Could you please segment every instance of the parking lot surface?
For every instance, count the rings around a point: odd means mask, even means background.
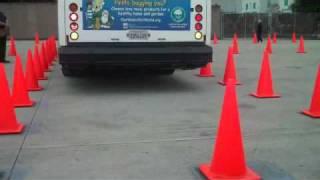
[[[64,78],[60,70],[60,65],[56,64],[49,76],[49,80],[40,82],[45,87],[44,91],[30,94],[38,102],[35,108],[17,109],[18,118],[27,126],[22,135],[0,136],[0,170],[2,179],[27,180],[65,179],[72,180],[93,179],[128,180],[193,180],[204,179],[197,170],[198,164],[210,161],[223,99],[224,87],[217,83],[223,76],[227,50],[230,40],[223,40],[214,50],[214,69],[216,78],[200,78],[196,76],[199,70],[189,71],[178,71],[172,76],[125,75],[114,74],[76,78]],[[282,179],[315,180],[320,178],[319,166],[320,162],[320,121],[299,114],[300,110],[309,106],[310,99],[312,94],[317,67],[320,61],[319,49],[320,45],[319,41],[306,41],[307,55],[296,54],[296,46],[287,40],[279,40],[271,57],[275,87],[276,91],[283,96],[279,99],[256,99],[247,95],[255,90],[260,67],[263,45],[253,45],[250,40],[240,40],[241,55],[235,57],[239,78],[243,85],[237,87],[242,126],[247,160],[250,166],[266,179]],[[16,46],[24,58],[28,48],[32,48],[33,41],[18,41]],[[11,85],[14,63],[5,65]]]

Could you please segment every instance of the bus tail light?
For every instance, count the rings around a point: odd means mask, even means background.
[[[73,40],[74,41],[79,39],[79,34],[76,32],[72,32],[70,35],[71,40]]]
[[[199,31],[203,29],[203,25],[201,23],[197,23],[195,26],[195,28],[198,32]]]
[[[195,17],[195,19],[198,23],[199,22],[203,20],[203,16],[201,14],[197,14]]]
[[[69,17],[71,21],[77,21],[78,19],[79,18],[77,13],[71,13]]]
[[[78,5],[75,3],[71,3],[69,6],[69,10],[72,12],[77,12],[78,10]]]
[[[79,29],[79,25],[75,22],[74,22],[70,24],[70,29],[73,31],[77,31]]]
[[[203,38],[203,34],[200,32],[196,32],[195,35],[195,39],[200,40]]]
[[[203,10],[203,9],[202,5],[198,4],[195,8],[195,9],[197,13],[201,13]]]

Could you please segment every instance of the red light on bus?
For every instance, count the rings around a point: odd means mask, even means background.
[[[197,23],[195,26],[195,29],[198,31],[202,30],[203,26],[201,23]]]
[[[203,16],[200,14],[198,14],[195,16],[195,20],[199,22],[203,20]]]
[[[70,24],[70,29],[73,31],[77,31],[79,29],[79,25],[76,23],[74,22]]]
[[[75,3],[71,3],[69,6],[69,10],[72,12],[74,12],[78,11],[78,5]]]

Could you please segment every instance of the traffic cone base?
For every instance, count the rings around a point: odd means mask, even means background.
[[[298,49],[297,53],[302,54],[306,54],[308,52],[304,51],[299,51]]]
[[[0,134],[17,134],[22,132],[23,130],[24,125],[23,125],[17,120],[15,111],[13,106],[12,99],[10,96],[9,87],[5,71],[4,65],[0,64],[0,97],[1,101],[0,112],[0,122],[1,120],[0,127]]]
[[[33,101],[29,101],[31,102],[21,104],[17,103],[16,103],[13,105],[17,108],[32,107],[36,104],[34,101]]]
[[[44,90],[44,88],[40,86],[41,87],[33,88],[29,88],[28,91],[40,91]]]
[[[13,128],[9,128],[3,129],[5,130],[0,129],[0,134],[18,134],[22,133],[24,129],[24,125],[19,123],[17,126],[17,127]]]
[[[224,86],[226,85],[226,82],[225,82],[222,80],[217,83]],[[242,83],[237,81],[235,84],[236,85],[242,85]]]
[[[308,116],[312,118],[320,118],[320,112],[315,113],[310,111],[311,110],[305,110],[301,112],[303,114]]]
[[[205,78],[215,77],[215,75],[202,75],[201,74],[197,75],[197,76]]]
[[[200,70],[200,74],[196,76],[208,78],[210,77],[214,77],[215,76],[212,69],[212,63],[208,63],[208,64],[201,68]]]
[[[38,80],[48,80],[48,77],[41,77],[43,78],[38,78]]]
[[[256,93],[251,93],[250,95],[256,98],[266,99],[271,98],[281,98],[281,96],[276,94],[270,95],[259,95]]]
[[[252,170],[248,168],[245,175],[240,177],[236,177],[232,176],[233,177],[224,176],[220,176],[213,173],[210,169],[210,163],[206,164],[201,164],[200,167],[200,172],[209,180],[231,180],[229,179],[236,180],[260,180],[261,178],[257,173]]]

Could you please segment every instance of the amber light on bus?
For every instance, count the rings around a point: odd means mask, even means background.
[[[200,32],[196,32],[195,35],[195,39],[200,40],[203,38],[203,34]]]
[[[79,34],[76,32],[72,32],[70,35],[71,40],[75,40],[74,41],[79,39]]]

